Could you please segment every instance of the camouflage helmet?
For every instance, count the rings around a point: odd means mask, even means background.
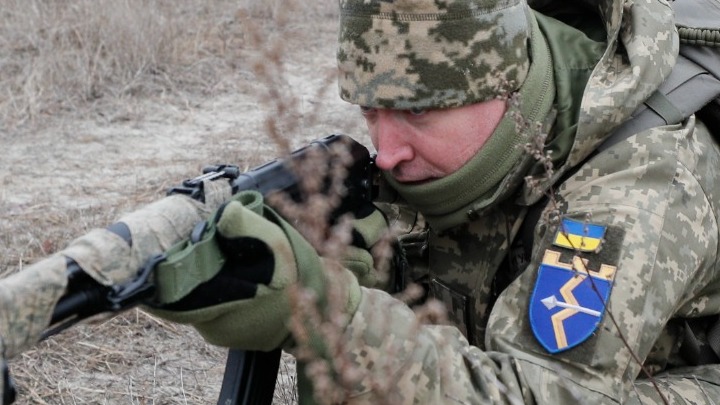
[[[340,96],[348,102],[369,107],[402,109],[455,107],[492,99],[518,89],[526,77],[529,66],[528,41],[530,33],[529,10],[525,0],[340,0],[341,15],[337,58],[338,62]]]

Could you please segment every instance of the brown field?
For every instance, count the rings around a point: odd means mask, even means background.
[[[333,73],[337,15],[335,1],[323,0],[311,3],[274,0],[72,0],[57,2],[38,0],[0,0],[0,274],[7,275],[64,247],[69,241],[93,228],[106,226],[123,214],[162,197],[167,188],[197,174],[205,164],[224,162],[250,168],[277,155],[275,142],[268,136],[267,119],[272,120],[294,148],[331,132],[363,136],[364,126],[358,113],[338,98]],[[18,404],[192,404],[215,403],[224,369],[225,351],[205,344],[192,329],[162,321],[137,309],[115,317],[95,319],[43,342],[9,362],[19,390]],[[286,357],[277,403],[292,403],[293,359]]]

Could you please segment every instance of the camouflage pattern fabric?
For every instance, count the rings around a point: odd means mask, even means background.
[[[147,259],[166,250],[171,246],[188,235],[194,225],[215,210],[230,197],[230,185],[225,182],[205,182],[206,200],[204,204],[185,196],[171,196],[125,216],[120,220],[128,225],[134,242],[131,248],[122,238],[111,232],[103,229],[97,229],[73,241],[69,247],[2,280],[0,284],[0,333],[4,348],[3,354],[9,359],[38,342],[42,334],[48,327],[56,304],[64,292],[67,284],[66,261],[68,257],[72,258],[91,276],[101,284],[112,285],[129,280]]]
[[[204,185],[205,195],[205,204],[182,195],[173,195],[120,218],[119,222],[125,223],[131,231],[133,242],[132,246],[128,246],[126,242],[116,234],[103,229],[97,229],[75,240],[61,253],[77,262],[83,270],[100,283],[108,286],[124,282],[133,276],[150,257],[166,251],[176,243],[186,238],[195,225],[203,220],[232,196],[228,182],[214,182],[206,181]]]
[[[392,1],[342,0],[340,4],[341,12],[341,27],[338,53],[340,94],[343,99],[358,105],[401,109],[454,107],[490,99],[516,90],[523,83],[529,64],[527,52],[529,9],[523,0],[460,0],[436,1],[398,0]]]
[[[33,265],[4,279],[0,286],[0,329],[2,336],[5,356],[9,359],[36,343],[44,330],[48,327],[54,306],[65,290],[67,284],[66,263],[62,256],[55,255],[37,264]]]
[[[544,189],[557,184],[556,206],[550,205],[536,228],[530,264],[499,296],[489,313],[491,277],[476,273],[497,270],[498,258],[517,232],[518,221],[522,221],[522,206],[539,200],[543,192],[524,188],[514,216],[512,202],[483,214],[489,214],[451,232],[430,236],[430,277],[437,282],[434,294],[450,305],[457,326],[418,324],[408,306],[377,290],[364,289],[360,307],[346,330],[348,359],[360,375],[354,379],[346,403],[577,404],[659,403],[708,404],[720,399],[720,365],[683,367],[677,320],[720,314],[720,265],[717,254],[720,241],[718,193],[720,185],[720,150],[705,126],[693,117],[681,124],[653,128],[633,135],[587,159],[597,146],[643,102],[666,77],[675,63],[678,42],[669,6],[664,0],[616,1],[586,2],[599,12],[606,26],[608,49],[591,76],[582,99],[576,137],[568,159],[555,176],[544,183]],[[557,250],[556,263],[569,265],[579,280],[606,264],[613,268],[614,281],[597,327],[573,348],[552,353],[540,343],[529,316],[534,291],[547,251]],[[581,246],[559,247],[559,218],[574,219],[582,225],[599,224],[608,231],[598,240],[598,246],[583,253]],[[488,323],[474,330],[463,329],[469,311],[473,322]],[[557,185],[561,176],[580,164],[576,171]],[[569,307],[568,326],[579,311]],[[469,296],[481,297],[476,304]]]
[[[717,383],[720,379],[720,368],[716,365],[708,365],[706,366],[686,367],[669,371],[655,376],[655,383],[660,387],[660,391],[669,404],[706,405],[717,404],[720,397],[720,388]],[[637,380],[633,388],[633,393],[627,401],[626,405],[634,405],[662,403],[662,399],[658,391],[648,379],[643,380]]]
[[[430,284],[430,296],[444,302],[454,325],[458,326],[471,344],[484,348],[485,330],[492,303],[493,285],[497,271],[510,249],[510,243],[516,236],[527,211],[509,204],[494,209],[476,220],[439,235],[433,232],[428,235],[429,266],[432,276]]]
[[[552,356],[540,346],[532,334],[527,315],[528,298],[531,294],[540,260],[538,253],[526,272],[501,295],[490,318],[486,340],[486,349],[511,354],[531,387],[543,387],[535,390],[536,400],[551,402],[557,398],[582,398],[589,403],[615,403],[635,397],[634,381],[643,375],[634,354],[651,370],[658,360],[656,342],[671,347],[664,360],[676,356],[680,340],[665,342],[660,340],[670,319],[702,316],[717,313],[720,308],[710,292],[716,289],[719,282],[717,257],[718,227],[715,219],[720,211],[714,202],[718,197],[712,194],[720,185],[717,173],[720,153],[706,129],[692,118],[687,124],[657,128],[636,135],[597,155],[560,187],[559,196],[564,216],[623,229],[616,263],[617,273],[605,316],[601,325],[590,338],[577,348]],[[684,386],[683,393],[703,404],[704,394],[697,383],[677,378],[673,380]],[[540,233],[539,252],[545,252],[553,235],[552,224],[541,222],[538,227]],[[676,389],[670,383],[663,391],[666,398]],[[641,379],[637,382],[648,392],[648,380]],[[603,249],[608,250],[612,240],[607,240]],[[592,261],[593,255],[578,255]],[[688,385],[696,387],[693,393],[688,392]]]
[[[599,9],[607,30],[607,50],[591,75],[582,98],[577,131],[570,155],[562,166],[556,167],[554,175],[543,183],[544,187],[524,188],[523,199],[528,204],[538,201],[545,190],[557,182],[570,169],[582,162],[607,136],[615,128],[630,117],[633,111],[644,102],[667,77],[675,64],[679,47],[679,42],[673,19],[673,13],[666,0],[638,1],[605,0],[594,2],[587,0],[591,9]],[[554,3],[541,0],[537,3]]]
[[[483,345],[471,345],[457,327],[420,325],[412,321],[412,311],[400,302],[375,290],[365,290],[360,308],[347,329],[353,365],[371,370],[356,381],[349,403],[376,403],[382,398],[394,403],[508,403],[575,404],[660,403],[659,394],[673,403],[705,404],[718,395],[720,365],[671,369],[655,374],[660,394],[642,373],[632,354],[645,361],[646,369],[655,370],[653,352],[664,352],[655,343],[671,347],[666,357],[675,357],[680,341],[665,342],[660,339],[670,319],[716,314],[719,310],[717,291],[719,285],[717,248],[719,231],[715,219],[720,213],[713,191],[720,187],[720,151],[703,125],[691,118],[686,124],[651,129],[619,143],[593,158],[559,188],[562,216],[606,225],[622,231],[605,240],[601,252],[616,256],[617,275],[602,325],[580,346],[552,355],[539,344],[530,327],[528,307],[541,257],[539,253],[551,249],[557,223],[540,221],[532,264],[501,295],[490,313]],[[562,261],[570,261],[575,254],[595,266],[596,254],[565,251]],[[457,279],[481,277],[460,267],[472,265],[456,258]],[[447,250],[474,251],[472,241],[458,240]],[[492,237],[485,237],[490,246],[497,246]]]

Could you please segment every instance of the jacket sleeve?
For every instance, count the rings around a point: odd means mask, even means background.
[[[364,290],[359,309],[346,330],[346,353],[351,369],[359,371],[351,381],[349,403],[570,404],[662,403],[657,389],[672,403],[707,403],[705,397],[720,398],[720,365],[676,370],[647,379],[640,368],[671,317],[702,316],[715,311],[712,290],[717,291],[718,210],[711,190],[718,190],[718,154],[705,129],[696,131],[692,117],[686,125],[660,127],[635,135],[594,157],[558,189],[557,201],[561,217],[604,226],[609,230],[600,249],[587,253],[566,249],[560,261],[572,262],[575,255],[593,271],[599,256],[615,269],[614,279],[600,323],[576,347],[552,353],[539,343],[529,311],[543,259],[547,250],[561,250],[553,244],[557,220],[538,223],[531,265],[500,296],[493,309],[486,334],[486,351],[470,345],[456,327],[418,324],[410,307],[377,290]],[[571,320],[560,322],[567,329],[575,327]]]

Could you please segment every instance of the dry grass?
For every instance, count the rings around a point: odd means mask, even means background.
[[[295,146],[333,131],[352,132],[359,121],[351,122],[343,110],[326,108],[331,77],[323,73],[333,55],[335,1],[324,0],[294,9],[282,0],[121,0],[71,0],[60,2],[37,0],[0,0],[0,163],[0,274],[8,274],[65,246],[68,241],[95,227],[104,227],[125,212],[161,197],[165,188],[198,173],[201,165],[221,161],[252,167],[276,155],[271,144],[259,135],[267,128],[263,117],[280,95],[291,119],[279,126],[278,135],[299,134],[290,142]],[[205,344],[192,329],[164,322],[135,309],[122,315],[81,325],[46,341],[11,361],[10,368],[19,385],[19,404],[170,404],[213,403],[218,393],[224,366],[225,351]],[[277,45],[274,62],[292,60],[291,67],[271,66],[267,77],[275,81],[275,95],[267,92],[267,82],[258,87],[256,61]],[[286,358],[277,403],[292,403],[293,359]],[[315,127],[309,116],[321,108],[324,127]]]
[[[270,25],[288,10],[287,2],[251,0],[238,1],[218,0],[209,1],[187,0],[76,0],[65,2],[54,2],[39,0],[0,0],[0,122],[9,129],[28,122],[36,123],[48,114],[85,110],[99,103],[116,101],[138,96],[180,95],[190,93],[210,95],[233,88],[237,84],[228,79],[248,70],[241,53],[246,46],[245,26],[248,21]],[[311,19],[334,19],[335,3],[326,0],[305,5],[289,16],[297,24]]]

